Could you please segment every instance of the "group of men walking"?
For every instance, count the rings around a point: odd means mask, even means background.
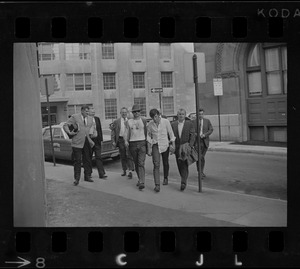
[[[113,145],[119,148],[122,167],[122,176],[128,175],[129,179],[133,177],[134,169],[138,178],[137,186],[139,190],[145,189],[145,163],[146,155],[152,156],[154,182],[155,186],[154,191],[159,193],[160,189],[160,160],[162,159],[164,176],[163,185],[168,185],[169,165],[169,154],[175,154],[177,166],[181,179],[181,183],[180,190],[182,191],[186,188],[189,172],[189,165],[196,162],[198,167],[198,162],[197,124],[196,120],[191,120],[187,118],[185,109],[179,109],[177,113],[177,120],[172,122],[164,118],[157,109],[151,109],[149,114],[151,119],[148,124],[146,118],[141,117],[141,108],[137,105],[133,105],[131,112],[133,117],[128,117],[129,113],[126,107],[121,108],[121,117],[115,120],[111,125],[111,137]],[[106,178],[101,157],[101,150],[102,132],[100,119],[94,116],[94,109],[87,106],[83,106],[80,114],[75,114],[65,123],[64,128],[69,135],[75,135],[72,140],[72,146],[74,158],[74,176],[75,180],[74,185],[78,185],[80,177],[81,158],[79,162],[79,155],[82,154],[83,165],[84,169],[84,180],[92,182],[91,173],[92,169],[91,162],[91,152],[95,151],[97,168],[100,178]],[[205,155],[209,146],[209,136],[214,131],[210,121],[204,117],[204,111],[201,107],[199,110],[199,127],[201,158],[201,178],[204,178]],[[71,125],[77,125],[78,129],[77,134],[70,130]]]

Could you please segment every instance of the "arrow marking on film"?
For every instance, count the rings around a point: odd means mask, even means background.
[[[24,258],[18,256],[18,258],[22,260],[23,261],[7,261],[4,263],[10,263],[21,264],[17,267],[19,268],[27,265],[31,263],[31,262],[25,259],[22,259]]]

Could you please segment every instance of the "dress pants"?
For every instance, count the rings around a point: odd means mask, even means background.
[[[136,172],[140,183],[145,183],[145,169],[146,149],[146,141],[142,140],[143,141],[130,141],[129,144],[129,149],[134,161],[135,167]]]
[[[159,151],[158,144],[154,144],[152,147],[152,154],[153,168],[153,172],[155,185],[160,185],[160,155]],[[169,160],[168,162],[169,154],[169,147],[166,152],[161,153],[163,162],[164,179],[168,177],[169,169]]]
[[[124,171],[128,170],[133,171],[134,169],[134,164],[133,159],[130,152],[128,148],[125,147],[125,143],[123,137],[119,137],[118,144],[120,155],[123,172]]]
[[[178,155],[176,155],[176,159],[177,165],[181,178],[181,183],[186,184],[187,184],[187,181],[189,173],[188,164],[187,160],[183,161],[177,158],[181,157]]]
[[[91,157],[90,159],[91,153],[91,148],[89,142],[87,138],[85,138],[84,148],[80,148],[72,147],[72,151],[74,163],[74,179],[78,181],[80,180],[81,174],[81,162],[83,162],[84,174],[84,178],[87,179],[91,173],[91,166],[92,168],[91,161]]]
[[[104,166],[103,165],[103,161],[101,155],[101,144],[100,144],[97,142],[95,142],[95,144],[93,148],[92,147],[91,156],[91,161],[92,159],[93,152],[95,152],[96,165],[98,172],[99,177],[103,177],[105,174]],[[91,167],[91,173],[92,171],[92,166]],[[92,165],[92,161],[91,164]]]
[[[205,141],[204,143],[203,139],[200,139],[200,143],[201,155],[201,172],[204,173],[205,160],[205,156],[208,149],[206,146]],[[197,162],[197,170],[198,172],[198,167],[199,165],[197,160]],[[196,150],[198,150],[197,148],[196,146]]]

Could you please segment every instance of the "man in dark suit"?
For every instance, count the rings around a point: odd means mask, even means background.
[[[93,107],[90,107],[89,112],[89,117],[90,115],[93,119],[94,124],[95,124],[98,136],[92,139],[95,144],[95,145],[92,149],[91,159],[94,151],[95,152],[96,164],[96,165],[98,172],[99,178],[104,179],[108,178],[107,177],[103,165],[103,161],[101,157],[101,148],[103,139],[103,135],[102,131],[101,122],[99,117],[95,116],[95,111]]]
[[[188,166],[188,162],[187,160],[183,160],[181,159],[180,150],[181,146],[187,143],[189,147],[193,147],[195,140],[195,131],[193,122],[190,120],[186,120],[186,113],[185,109],[179,109],[177,114],[178,120],[174,121],[171,125],[175,136],[176,137],[175,144],[175,153],[177,165],[181,178],[181,186],[180,190],[182,191],[186,188],[187,180],[189,172]]]
[[[211,123],[209,119],[204,118],[204,109],[200,107],[199,112],[199,126],[200,140],[201,160],[201,179],[202,179],[207,176],[204,173],[205,160],[205,156],[209,146],[209,137],[213,131],[213,128]],[[196,134],[195,143],[195,149],[198,150],[197,130],[197,119],[195,119],[194,121],[193,119]],[[197,171],[199,166],[198,161],[197,162]]]
[[[127,115],[128,117],[128,110],[126,107],[122,107],[120,112],[121,116],[121,117],[117,119],[112,123],[111,128],[111,138],[113,146],[119,148],[120,155],[123,172],[120,176],[126,176],[126,173],[127,169],[129,170],[128,177],[130,179],[133,177],[132,173],[134,170],[134,164],[133,159],[129,151],[128,147],[125,147],[124,135],[126,130],[126,125],[128,120]]]

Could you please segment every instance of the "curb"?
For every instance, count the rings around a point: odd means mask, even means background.
[[[272,155],[285,157],[287,156],[287,152],[268,151],[259,150],[247,149],[240,149],[242,148],[237,149],[229,148],[214,148],[209,147],[208,150],[209,151],[213,151],[230,152],[234,152],[247,153],[251,153],[265,155]]]

